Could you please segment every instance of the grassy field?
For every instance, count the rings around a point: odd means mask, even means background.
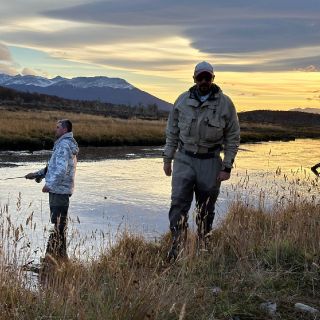
[[[126,120],[101,116],[76,113],[53,111],[10,111],[2,108],[1,112],[0,131],[0,149],[6,150],[39,149],[50,149],[54,143],[53,130],[56,120],[64,118],[69,118],[74,124],[74,132],[76,139],[81,146],[109,146],[132,145],[163,145],[165,142],[165,132],[166,121],[162,120],[146,120],[132,119]],[[291,140],[295,138],[320,138],[320,130],[319,126],[309,127],[286,126],[248,122],[241,122],[241,143],[277,140]]]
[[[236,202],[231,206],[225,219],[218,224],[209,236],[207,250],[198,250],[196,235],[189,231],[187,242],[176,263],[167,263],[166,253],[169,247],[169,236],[165,235],[157,241],[146,241],[141,237],[127,233],[120,234],[115,244],[105,248],[99,258],[81,262],[74,258],[67,262],[54,261],[42,271],[37,289],[30,290],[17,258],[19,241],[24,241],[26,226],[15,226],[7,205],[1,208],[0,217],[0,297],[1,319],[91,319],[144,320],[197,319],[201,320],[216,319],[226,320],[235,319],[319,319],[317,316],[297,311],[294,307],[295,303],[302,303],[320,309],[320,227],[319,202],[314,198],[304,198],[297,196],[284,202],[288,205],[277,205],[267,211],[262,207],[252,206],[247,203]],[[269,301],[277,304],[276,314],[272,317],[260,305]],[[308,180],[309,187],[319,191],[319,186],[316,180]],[[32,224],[28,218],[26,223],[32,229]],[[19,212],[25,211],[20,207]]]
[[[67,118],[73,122],[74,126],[73,130],[78,143],[82,146],[105,146],[128,145],[161,145],[164,141],[164,135],[165,121],[156,121],[133,119],[127,120],[93,115],[51,111],[28,112],[24,111],[13,112],[6,110],[1,110],[0,135],[0,149],[38,149],[51,148],[54,140],[54,129],[57,120]]]

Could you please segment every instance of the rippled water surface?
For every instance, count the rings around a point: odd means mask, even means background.
[[[112,240],[117,230],[126,226],[133,232],[143,233],[147,237],[157,237],[168,229],[168,212],[170,201],[171,178],[165,176],[162,170],[161,148],[121,148],[83,148],[79,157],[76,179],[76,187],[70,203],[70,233],[76,234],[90,242],[90,238],[100,238]],[[237,157],[231,180],[223,183],[216,210],[218,219],[226,213],[229,204],[236,198],[241,198],[246,201],[269,206],[279,201],[293,201],[293,188],[307,196],[316,196],[315,177],[310,171],[310,167],[320,161],[320,140],[299,140],[290,142],[276,142],[242,145]],[[29,235],[32,246],[43,250],[47,234],[45,230],[49,227],[48,195],[41,193],[42,184],[23,179],[4,179],[22,176],[44,167],[50,153],[46,151],[31,153],[25,152],[0,152],[0,202],[2,209],[7,204],[12,223],[26,225],[26,219],[32,214],[33,230]]]

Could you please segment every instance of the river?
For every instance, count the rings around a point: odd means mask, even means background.
[[[141,234],[148,238],[157,238],[168,230],[168,212],[170,201],[171,179],[165,176],[162,170],[161,147],[123,147],[119,148],[81,148],[76,176],[76,187],[70,203],[69,246],[74,255],[80,257],[91,257],[109,242],[113,242],[117,234],[125,229],[131,232]],[[231,179],[223,183],[216,208],[217,222],[225,215],[231,202],[237,199],[269,208],[276,204],[281,205],[294,200],[297,194],[307,197],[317,197],[319,190],[316,178],[310,171],[310,167],[320,161],[320,140],[305,139],[287,142],[271,142],[242,145],[236,160]],[[24,245],[28,245],[30,257],[43,254],[49,228],[48,195],[41,192],[42,185],[23,178],[7,179],[21,176],[44,167],[50,155],[49,151],[29,152],[15,152],[1,151],[0,156],[0,203],[3,219],[8,215],[12,224],[16,226],[23,225]],[[189,218],[194,229],[192,210]],[[28,216],[33,218],[27,221]]]

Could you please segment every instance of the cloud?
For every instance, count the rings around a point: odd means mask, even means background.
[[[0,44],[0,73],[2,73],[11,75],[15,75],[18,73],[15,65],[13,61],[9,50],[7,46],[1,43]]]
[[[124,41],[117,42],[120,40],[115,38],[116,43],[111,42],[99,42],[99,37],[95,38],[95,33],[103,33],[102,29],[95,32],[94,28],[88,30],[84,30],[84,35],[80,36],[74,41],[63,38],[63,32],[59,37],[56,33],[49,34],[26,32],[22,35],[25,42],[20,44],[26,46],[31,43],[33,48],[37,47],[38,49],[47,53],[55,60],[59,60],[79,62],[98,67],[113,68],[117,70],[128,71],[142,74],[143,71],[149,74],[150,71],[157,71],[158,76],[163,76],[164,72],[168,77],[170,71],[176,74],[178,69],[190,70],[185,66],[194,65],[197,61],[196,55],[202,60],[206,58],[190,47],[187,40],[176,37],[155,38],[150,32],[150,39],[148,39],[148,34],[144,36],[141,32],[136,34],[129,32],[123,32]],[[86,43],[86,39],[91,39],[94,43]],[[132,34],[132,39],[125,39]],[[24,56],[31,55],[27,51]],[[22,34],[17,34],[17,40]],[[97,44],[93,39],[97,39]],[[106,31],[105,35],[109,35]]]
[[[297,68],[296,71],[311,72],[320,72],[320,67],[313,65],[309,65],[309,66],[302,68]]]
[[[34,70],[30,68],[24,68],[21,72],[22,75],[39,75],[37,74],[39,73]]]
[[[197,1],[187,0],[174,2],[170,0],[135,0],[110,0],[83,4],[61,9],[43,11],[43,15],[52,18],[88,23],[97,26],[97,34],[105,27],[106,35],[104,39],[97,35],[98,39],[105,43],[117,42],[117,35],[119,35],[119,42],[123,41],[126,33],[129,43],[131,38],[140,40],[144,38],[152,46],[152,32],[155,38],[168,37],[168,31],[182,38],[189,40],[190,47],[214,58],[218,65],[218,69],[234,71],[269,71],[290,70],[301,68],[307,65],[304,60],[299,62],[299,58],[286,60],[287,56],[280,56],[264,61],[257,58],[267,52],[280,51],[291,49],[299,49],[306,46],[320,46],[320,23],[318,17],[320,13],[320,2],[316,0],[310,0],[306,2],[295,0],[270,0],[265,2],[246,0],[231,0],[224,2],[201,0]],[[243,60],[248,53],[256,56],[255,61],[244,61]],[[114,32],[109,36],[108,28]],[[77,43],[78,38],[76,35],[73,40]],[[96,41],[94,35],[89,41]],[[64,37],[68,38],[67,33]],[[242,61],[239,65],[238,61]]]
[[[299,47],[312,45],[316,44],[320,45],[319,32],[320,34],[320,22],[317,20],[311,21],[302,19],[297,21],[293,19],[276,19],[272,18],[266,19],[258,19],[252,18],[246,21],[242,20],[230,23],[223,21],[209,25],[198,27],[185,29],[184,35],[192,40],[192,46],[204,52],[216,54],[219,53],[237,53],[260,52]]]
[[[9,65],[0,63],[0,74],[3,74],[14,75],[18,74],[18,71],[13,67]]]
[[[26,1],[20,0],[14,1],[1,1],[1,24],[9,26],[13,26],[19,23],[24,20],[28,20],[40,15],[41,12],[45,10],[55,10],[62,9],[67,6],[78,5],[84,2],[84,0],[72,0],[64,1],[58,0],[54,1],[30,0]],[[67,1],[67,5],[65,4]]]
[[[148,26],[145,30],[152,26],[177,27],[176,31],[190,39],[192,46],[202,52],[215,54],[220,53],[255,52],[259,51],[299,47],[319,43],[320,23],[318,18],[320,10],[320,3],[315,0],[309,0],[307,4],[297,0],[284,0],[280,2],[275,0],[254,3],[250,0],[220,2],[205,0],[200,0],[196,2],[189,0],[174,2],[170,0],[139,0],[135,1],[129,0],[110,0],[112,1],[96,2],[71,7],[60,10],[50,10],[43,13],[49,17],[89,23],[122,26],[129,26],[134,29],[138,26]]]
[[[85,0],[72,0],[65,2],[58,0],[50,4],[34,0],[30,0],[32,9],[26,3],[12,4],[5,3],[3,16],[11,15],[12,21],[2,27],[2,39],[8,43],[44,51],[57,58],[77,62],[93,64],[136,71],[144,69],[172,71],[179,68],[187,63],[192,64],[201,59],[213,61],[218,71],[268,71],[301,70],[311,65],[318,66],[313,48],[313,55],[307,55],[300,49],[307,46],[311,48],[320,47],[320,23],[318,17],[320,13],[320,2],[316,0],[301,1],[295,0],[269,0],[264,2],[248,0],[229,0],[224,2],[215,0],[183,0],[179,1],[165,0],[114,0],[90,2]],[[172,39],[179,39],[175,43]]]
[[[0,73],[2,73],[12,75],[16,75],[20,73],[23,75],[37,75],[48,76],[48,73],[38,68],[34,69],[26,67],[21,70],[21,66],[13,60],[13,59],[10,52],[8,47],[5,45],[0,43]]]
[[[320,97],[315,97],[313,98],[307,98],[308,101],[320,101]]]
[[[307,4],[298,0],[271,0],[264,2],[258,1],[254,3],[250,0],[229,0],[224,2],[208,0],[199,0],[196,2],[193,0],[174,1],[170,0],[138,0],[134,1],[130,0],[110,0],[108,1],[99,1],[73,6],[67,8],[52,10],[47,10],[42,13],[49,17],[77,21],[81,21],[93,23],[101,23],[124,26],[127,25],[133,26],[168,25],[177,25],[190,26],[191,23],[207,25],[210,23],[214,25],[220,21],[225,21],[233,24],[243,20],[249,20],[253,17],[258,18],[275,17],[284,18],[288,17],[294,19],[303,17],[317,19],[320,7],[320,3],[316,0],[308,0]]]
[[[83,25],[75,27],[70,27],[56,31],[48,30],[36,31],[27,29],[22,26],[17,32],[7,32],[2,34],[2,39],[9,42],[16,42],[21,44],[53,48],[65,48],[81,46],[103,45],[112,44],[116,45],[119,43],[151,43],[160,39],[172,36],[172,30],[167,28],[151,27],[146,30],[142,27],[132,28],[128,27],[102,26]]]
[[[48,77],[49,75],[48,73],[39,68],[34,69],[26,67],[20,72],[23,75],[30,75],[39,76]]]
[[[110,1],[103,1],[84,4],[62,9],[64,10],[48,10],[43,12],[44,15],[53,18],[57,18],[75,21],[81,21],[95,24],[100,23],[122,26],[132,26],[177,25],[198,20],[197,16],[194,12],[194,2],[189,0],[178,3],[166,0],[161,1],[157,0],[152,1],[144,0],[138,0],[134,1],[126,0],[112,0]],[[204,1],[197,2],[199,10],[203,9]]]
[[[2,61],[11,62],[12,60],[10,52],[8,48],[8,47],[3,44],[0,43],[0,61]]]

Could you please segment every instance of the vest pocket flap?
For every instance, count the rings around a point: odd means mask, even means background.
[[[182,134],[187,136],[190,135],[191,127],[193,126],[194,128],[195,124],[195,118],[191,116],[187,116],[183,115],[185,116],[180,117],[178,125]]]
[[[215,113],[217,109],[217,105],[215,104],[211,104],[207,105],[207,108],[213,111],[215,112],[213,113]]]
[[[181,116],[179,120],[179,126],[180,128],[188,126],[190,126],[191,122],[192,124],[193,118],[192,116],[187,116],[183,115],[185,116]]]
[[[209,127],[211,127],[224,128],[225,126],[225,121],[223,119],[219,119],[213,118],[214,119],[209,119],[208,124]]]
[[[205,140],[210,143],[214,142],[215,143],[220,143],[222,138],[223,138],[223,132],[225,125],[225,124],[224,120],[220,119],[216,119],[214,118],[208,120],[207,125],[205,128]]]

